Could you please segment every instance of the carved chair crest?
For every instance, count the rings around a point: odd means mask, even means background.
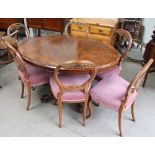
[[[10,43],[16,47],[17,47],[18,44],[17,43],[19,38],[18,34],[21,32],[24,32],[26,36],[27,39],[29,39],[29,31],[25,25],[20,23],[17,23],[10,25],[7,30],[7,35],[9,39]]]
[[[111,45],[113,40],[114,39],[118,39],[117,44],[116,42],[116,47],[120,52],[122,54],[121,59],[122,60],[126,58],[130,49],[131,49],[132,43],[132,38],[131,34],[127,31],[123,29],[117,29],[113,34],[111,38]]]

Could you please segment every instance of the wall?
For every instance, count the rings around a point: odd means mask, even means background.
[[[155,18],[145,18],[144,17],[143,24],[145,28],[144,32],[143,41],[144,43],[148,43],[151,39],[151,35],[153,34],[152,31],[155,30],[154,26],[155,28]]]

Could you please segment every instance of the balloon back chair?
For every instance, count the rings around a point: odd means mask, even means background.
[[[135,116],[134,111],[135,101],[137,94],[138,89],[146,73],[153,62],[153,59],[150,59],[148,62],[139,72],[133,79],[130,83],[124,79],[117,75],[109,77],[105,79],[100,80],[90,91],[90,95],[91,95],[93,101],[108,108],[112,110],[118,111],[118,122],[119,126],[120,136],[123,136],[122,125],[122,119],[123,113],[127,108],[131,107],[131,112],[133,120],[134,122],[135,120]]]
[[[7,64],[13,61],[12,56],[11,58],[10,52],[7,51],[7,46],[6,48],[4,41],[3,43],[2,39],[5,41],[10,42],[13,47],[18,48],[18,43],[22,42],[20,41],[22,40],[18,38],[20,38],[18,34],[20,33],[24,34],[25,32],[26,38],[27,39],[29,39],[29,30],[25,27],[26,26],[20,23],[16,23],[11,25],[10,25],[7,30],[7,36],[5,35],[1,36],[0,45],[0,50],[1,48],[4,52],[5,51],[6,54],[4,56],[7,54],[8,59],[4,61],[0,62],[0,66],[1,65]]]
[[[18,50],[13,47],[9,42],[5,41],[6,46],[7,46],[9,51],[14,58],[15,63],[16,63],[18,71],[22,86],[21,98],[23,98],[24,94],[24,88],[25,84],[27,86],[28,94],[28,99],[27,110],[29,110],[31,101],[31,91],[32,87],[34,87],[49,83],[50,73],[38,67],[36,67],[25,62],[22,58],[22,57],[18,51]]]
[[[82,60],[78,61],[73,61],[67,62],[63,64],[56,67],[54,74],[54,76],[51,76],[50,80],[51,90],[53,95],[58,102],[59,116],[59,125],[60,129],[62,126],[62,104],[65,103],[84,103],[83,106],[83,125],[84,127],[86,123],[87,107],[89,108],[89,112],[90,116],[92,114],[92,110],[89,93],[90,88],[93,81],[96,75],[96,71],[95,66],[94,64],[88,61]]]
[[[83,32],[86,32],[82,34],[84,34],[83,38],[84,37],[88,37],[89,29],[89,28],[88,24],[82,23],[72,22],[68,22],[65,28],[64,33],[66,35],[72,34],[71,35],[73,34],[69,33],[70,32],[70,28],[73,26],[77,27],[83,30]],[[75,35],[78,36],[78,34]]]
[[[15,23],[11,25],[10,25],[7,30],[7,35],[10,42],[12,46],[14,46],[16,48],[18,47],[18,43],[22,42],[21,41],[21,39],[19,36],[20,33],[25,34],[23,35],[27,35],[26,36],[26,40],[28,40],[30,36],[29,33],[29,31],[25,25],[20,23]],[[25,36],[24,39],[22,39],[23,41],[25,38]]]
[[[103,79],[107,77],[109,77],[113,75],[119,75],[121,70],[121,63],[128,55],[128,53],[132,45],[132,39],[131,34],[127,31],[123,29],[117,29],[112,35],[110,43],[110,45],[113,45],[114,40],[116,40],[116,43],[115,48],[116,48],[120,51],[121,55],[118,65],[113,69],[112,70],[104,71],[103,73],[97,74],[97,76],[99,79]],[[123,49],[119,47],[123,45],[127,45],[122,47],[124,47],[123,50],[121,50]]]

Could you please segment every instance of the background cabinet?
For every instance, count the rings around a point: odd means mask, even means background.
[[[27,18],[26,21],[27,19],[27,23],[28,27],[33,28],[39,29],[40,31],[40,29],[49,30],[60,32],[61,32],[61,35],[64,31],[64,29],[66,24],[68,20],[67,18]],[[39,34],[40,36],[40,33]]]
[[[0,30],[5,30],[6,31],[9,26],[14,23],[24,23],[24,19],[22,18],[0,18]]]

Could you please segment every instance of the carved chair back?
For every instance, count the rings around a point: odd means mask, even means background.
[[[118,39],[118,40],[115,46],[116,46],[122,55],[120,61],[124,60],[127,56],[130,49],[131,49],[132,43],[132,38],[131,34],[127,31],[123,29],[117,29],[112,35],[110,43],[112,45],[114,39]],[[122,50],[120,51],[119,49],[121,45],[122,47],[122,43],[125,44],[126,46],[124,50],[124,44],[123,46],[123,52]]]
[[[84,93],[88,95],[89,89],[94,79],[95,79],[96,73],[95,65],[92,62],[84,60],[80,60],[76,61],[70,61],[56,67],[54,74],[54,77],[59,87],[60,91],[58,95],[59,96],[60,96],[64,93],[63,92],[67,90],[68,91],[75,91],[80,90],[84,92]],[[62,83],[59,77],[59,73],[60,74],[66,73],[66,71],[75,74],[88,74],[90,75],[89,79],[82,84],[80,85],[67,85],[67,86]]]
[[[122,104],[122,106],[125,108],[126,107],[128,102],[127,102],[131,95],[132,95],[137,91],[145,76],[149,68],[153,62],[155,60],[151,59],[148,61],[148,62],[138,73],[131,81],[128,87],[124,100]]]
[[[25,33],[26,37],[26,39],[29,39],[29,31],[25,25],[20,23],[15,23],[11,25],[10,25],[7,30],[7,35],[9,39],[10,43],[16,47],[17,47],[18,44],[17,43],[19,39],[19,33]]]
[[[76,25],[80,27],[81,26],[85,26],[86,28],[85,34],[87,38],[88,37],[89,29],[89,28],[88,24],[84,23],[70,22],[68,22],[65,28],[64,33],[65,35],[69,35],[68,31],[69,33],[69,29],[72,25]]]
[[[11,54],[12,55],[17,66],[18,71],[21,73],[25,80],[24,82],[29,82],[29,80],[26,68],[25,63],[20,54],[17,50],[18,49],[16,49],[9,43],[10,42],[4,41],[6,45],[8,50]]]

